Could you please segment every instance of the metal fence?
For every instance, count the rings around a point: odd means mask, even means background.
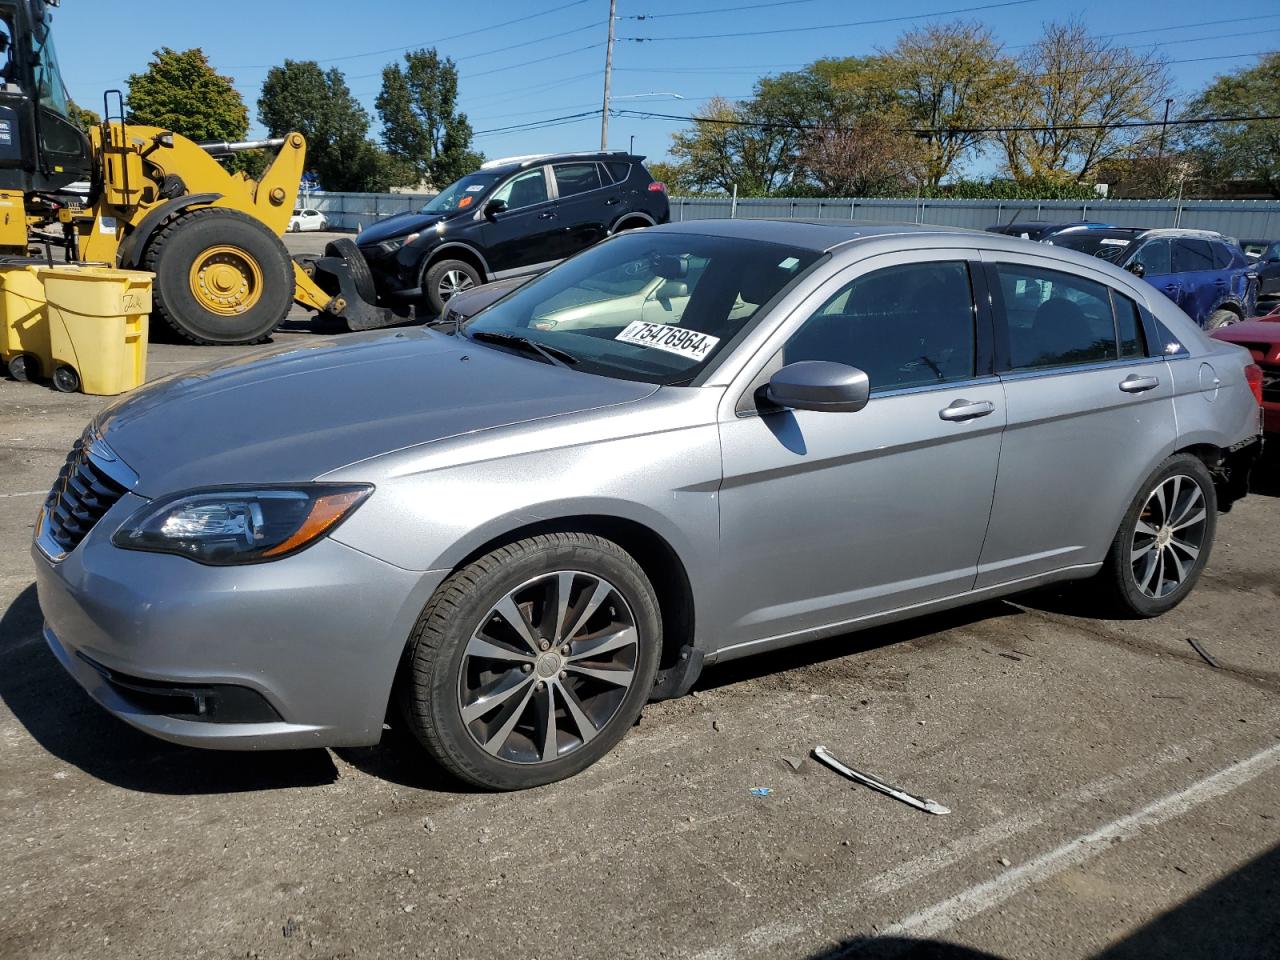
[[[837,220],[868,223],[902,222],[956,226],[978,229],[1012,220],[1099,221],[1123,226],[1196,228],[1214,230],[1241,239],[1280,239],[1280,201],[1136,200],[1046,201],[947,200],[818,198],[671,198],[672,221],[727,217]],[[305,202],[325,214],[333,228],[356,231],[395,214],[419,209],[433,194],[312,193]]]

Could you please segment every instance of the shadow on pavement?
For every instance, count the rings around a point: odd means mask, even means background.
[[[1271,435],[1264,442],[1264,453],[1252,470],[1250,478],[1250,494],[1280,498],[1280,442]]]
[[[1180,960],[1266,960],[1280,956],[1280,862],[1279,844],[1265,853],[1148,923],[1098,955],[1099,960],[1143,960],[1154,957],[1176,957]],[[1272,818],[1269,829],[1275,831],[1277,821]]]
[[[901,937],[861,937],[838,945],[828,950],[810,956],[808,960],[853,960],[875,960],[879,958],[899,960],[1005,960],[998,955],[936,940],[923,940]]]
[[[42,621],[33,584],[21,593],[0,618],[0,700],[43,748],[60,759],[105,782],[136,791],[179,795],[265,790],[328,784],[337,779],[337,771],[327,750],[249,753],[198,750],[165,743],[133,729],[101,709],[64,670],[44,643],[40,631]]]

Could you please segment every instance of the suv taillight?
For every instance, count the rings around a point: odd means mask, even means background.
[[[1256,364],[1251,363],[1244,368],[1245,376],[1247,382],[1259,406],[1263,403],[1263,373],[1260,367]]]
[[[648,192],[666,192],[666,186],[664,182],[658,181],[653,181],[648,186]]]

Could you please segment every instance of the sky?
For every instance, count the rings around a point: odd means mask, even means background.
[[[477,134],[474,146],[490,157],[599,147],[601,119],[597,114],[538,129],[503,130],[601,108],[609,0],[472,0],[468,3],[421,0],[221,0],[212,16],[206,3],[189,0],[157,6],[155,0],[62,0],[53,24],[61,65],[71,98],[100,112],[103,90],[124,85],[128,74],[144,69],[154,49],[202,47],[218,71],[231,77],[249,105],[253,137],[263,133],[256,121],[256,100],[267,68],[286,59],[314,59],[344,71],[350,88],[373,116],[381,69],[409,48],[432,46],[458,61],[461,105]],[[963,17],[982,21],[1011,49],[1035,41],[1044,23],[1078,16],[1093,34],[1112,36],[1113,43],[1162,51],[1173,63],[1175,109],[1214,76],[1256,63],[1256,55],[1280,48],[1280,7],[1256,0],[1164,0],[1160,3],[1125,4],[1110,0],[1017,0],[987,9],[994,0],[905,0],[892,4],[862,0],[618,0],[612,90],[614,106],[687,116],[712,96],[747,98],[757,77],[797,68],[820,57],[861,55],[892,46],[898,35],[914,25]],[[633,149],[656,160],[666,158],[671,134],[683,124],[665,120],[614,117],[609,120],[609,149]],[[991,173],[980,160],[967,173]]]

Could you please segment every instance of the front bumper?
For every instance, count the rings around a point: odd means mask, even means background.
[[[328,538],[279,562],[236,567],[209,567],[175,556],[123,550],[110,544],[110,534],[144,501],[127,494],[63,560],[54,562],[33,546],[39,602],[46,621],[44,637],[60,662],[99,704],[123,721],[165,740],[221,750],[366,745],[378,742],[397,665],[416,617],[446,572],[405,571]]]

